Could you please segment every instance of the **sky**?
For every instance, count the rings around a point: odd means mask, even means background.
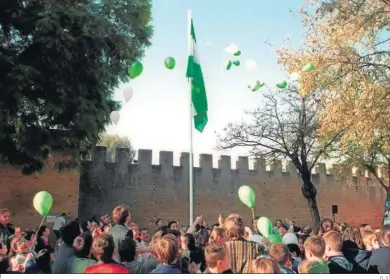
[[[187,10],[191,9],[197,40],[197,46],[206,86],[209,110],[208,115],[209,121],[203,133],[193,131],[194,163],[197,167],[199,154],[213,154],[215,168],[219,155],[231,155],[233,169],[237,156],[248,156],[248,150],[240,148],[222,152],[216,151],[217,134],[230,122],[239,123],[243,119],[246,110],[250,110],[262,105],[263,101],[261,91],[251,92],[247,87],[248,81],[258,79],[272,86],[278,81],[287,77],[277,64],[276,49],[285,45],[285,38],[290,38],[290,45],[298,45],[302,42],[304,31],[299,16],[291,12],[297,11],[304,4],[304,0],[281,0],[277,1],[265,0],[154,0],[152,11],[154,34],[151,40],[152,46],[148,48],[142,61],[144,68],[143,74],[127,84],[123,84],[115,91],[115,100],[124,101],[122,91],[124,86],[131,85],[134,91],[133,98],[122,107],[118,124],[107,127],[107,134],[127,136],[135,149],[153,149],[153,163],[158,165],[158,151],[174,151],[174,164],[178,165],[180,152],[189,152],[190,136],[190,104],[188,84],[185,76],[188,56],[187,27]],[[242,66],[225,71],[222,64],[232,56],[222,50],[231,43],[235,43],[243,53],[239,58]],[[164,67],[164,59],[169,56],[176,58],[176,68],[170,71]],[[247,59],[254,59],[258,65],[258,70],[250,71],[244,66]],[[273,47],[265,42],[270,41]],[[210,50],[208,43],[212,46]]]

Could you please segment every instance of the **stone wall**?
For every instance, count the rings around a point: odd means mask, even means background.
[[[137,163],[129,162],[127,149],[117,149],[115,163],[106,162],[106,148],[97,147],[90,162],[84,162],[80,179],[78,211],[79,219],[84,220],[94,215],[110,213],[113,207],[122,203],[130,206],[134,221],[141,226],[153,227],[156,219],[161,218],[167,221],[176,220],[185,225],[189,222],[188,188],[189,176],[189,153],[181,153],[180,166],[173,166],[173,152],[161,151],[159,155],[159,165],[152,165],[152,150],[139,150]],[[202,214],[210,224],[216,222],[219,213],[226,215],[233,212],[241,214],[246,222],[250,222],[251,212],[238,200],[237,191],[240,185],[252,185],[256,193],[256,215],[269,217],[274,220],[278,218],[294,218],[299,225],[311,222],[306,200],[302,196],[300,189],[301,182],[294,167],[290,164],[286,171],[282,170],[281,161],[267,167],[264,162],[257,162],[250,170],[248,157],[239,157],[236,165],[238,169],[231,169],[231,156],[221,156],[218,163],[218,168],[213,168],[212,154],[200,154],[199,168],[194,168],[195,214]],[[318,164],[313,171],[313,181],[318,190],[317,199],[321,217],[331,217],[331,204],[337,204],[339,208],[338,222],[346,222],[353,224],[369,223],[378,227],[382,220],[385,193],[376,181],[367,176],[359,177],[355,176],[345,181],[337,181],[324,164]]]

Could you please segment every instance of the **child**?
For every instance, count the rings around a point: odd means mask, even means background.
[[[312,236],[308,238],[307,238],[304,244],[305,258],[307,261],[312,263],[310,267],[308,268],[308,272],[306,273],[313,274],[330,274],[328,266],[324,260],[323,259],[323,258],[325,254],[326,245],[324,241],[321,237],[317,236]]]
[[[329,231],[322,236],[326,244],[325,257],[327,260],[328,267],[331,274],[337,274],[352,273],[353,269],[353,265],[345,258],[342,252],[342,247],[343,243],[341,234],[337,232],[333,231]]]
[[[206,246],[205,251],[205,259],[207,263],[209,272],[211,273],[216,274],[232,274],[230,254],[225,244],[221,243],[215,243],[210,245]]]
[[[166,234],[160,238],[156,240],[156,241],[153,245],[156,255],[157,253],[157,258],[160,264],[152,273],[157,274],[182,274],[182,270],[178,261],[179,246],[179,242],[176,236],[172,234]]]
[[[280,272],[283,274],[296,274],[293,270],[292,263],[292,258],[288,249],[286,245],[282,243],[278,243],[276,244],[272,244],[269,248],[269,257],[277,263],[278,263],[280,268]]]

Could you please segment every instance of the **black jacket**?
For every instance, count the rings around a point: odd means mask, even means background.
[[[342,251],[345,257],[353,266],[353,273],[361,274],[362,273],[367,273],[369,269],[369,264],[370,258],[372,253],[370,251],[359,249],[357,245],[354,243],[349,241],[345,241],[343,244],[343,249]]]
[[[353,273],[353,265],[343,256],[332,256],[334,257],[329,257],[327,262],[329,269],[330,274],[342,274]]]

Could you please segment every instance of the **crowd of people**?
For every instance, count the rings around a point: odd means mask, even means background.
[[[258,231],[256,219],[246,227],[242,218],[236,214],[230,214],[225,219],[220,215],[217,222],[210,227],[202,216],[198,216],[190,227],[181,227],[177,221],[166,222],[161,219],[156,220],[156,228],[152,230],[138,227],[132,220],[132,216],[126,206],[121,205],[114,208],[111,216],[105,215],[98,220],[94,218],[81,224],[77,220],[65,222],[66,215],[58,216],[52,229],[57,240],[54,245],[49,241],[50,229],[43,224],[37,231],[27,229],[23,230],[10,224],[10,212],[6,209],[0,210],[0,273],[79,274],[83,273],[94,274],[98,273],[121,274],[181,274],[208,273],[225,274],[229,273],[304,274],[390,273],[390,225],[385,225],[379,230],[373,230],[367,223],[358,227],[336,224],[331,219],[324,219],[321,223],[320,232],[315,234],[309,226],[299,227],[290,220],[275,222],[274,232],[283,236],[289,233],[295,234],[298,241],[289,243],[272,243]]]

